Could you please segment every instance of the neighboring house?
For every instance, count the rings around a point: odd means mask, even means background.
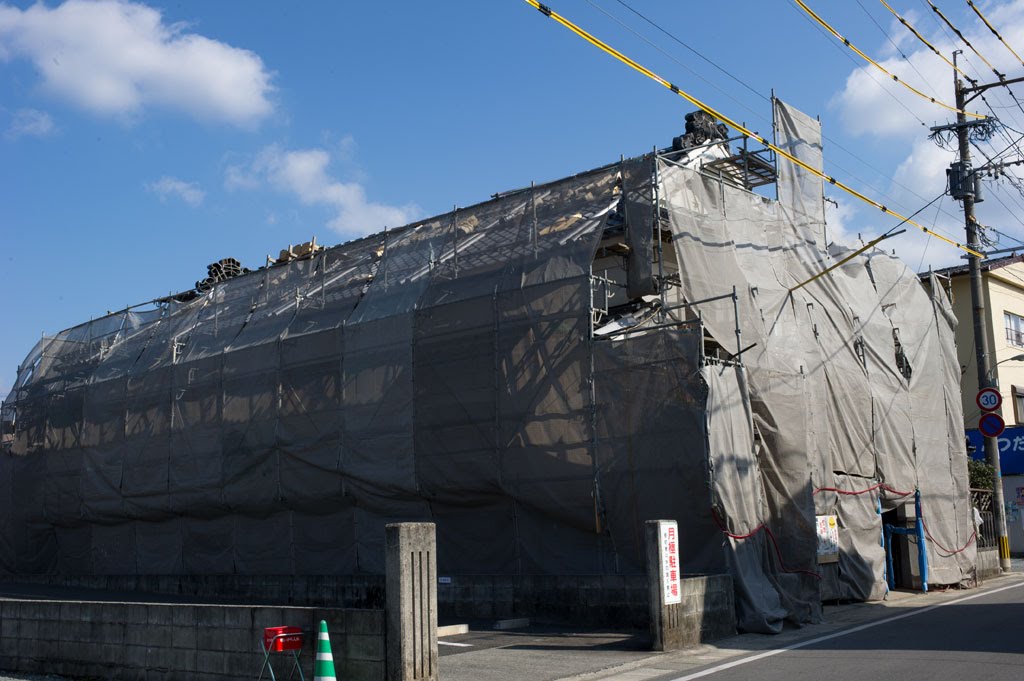
[[[1007,256],[982,262],[982,272],[985,312],[985,328],[991,353],[992,373],[1003,399],[999,412],[1008,428],[999,439],[1010,548],[1014,554],[1024,553],[1024,429],[1024,361],[1015,358],[1024,354],[1024,255]],[[973,329],[969,268],[967,264],[940,270],[935,273],[947,287],[959,325],[956,331],[956,339],[962,372],[962,398],[965,432],[975,448],[974,458],[984,459],[982,437],[976,432],[981,411],[975,400],[979,388]]]

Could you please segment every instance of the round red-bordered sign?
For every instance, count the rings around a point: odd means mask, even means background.
[[[981,434],[986,437],[997,437],[1003,433],[1005,429],[1005,423],[1003,419],[1000,415],[993,413],[986,413],[981,416],[978,423],[978,429]]]
[[[990,387],[979,390],[976,396],[976,404],[981,410],[989,412],[997,410],[1001,407],[1002,399],[1000,392],[996,389]]]

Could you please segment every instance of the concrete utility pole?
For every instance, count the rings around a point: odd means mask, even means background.
[[[958,137],[960,161],[963,165],[964,171],[961,177],[967,185],[962,197],[968,248],[981,253],[978,225],[974,215],[975,197],[969,138],[969,124],[964,113],[966,104],[977,95],[990,88],[1024,80],[1020,78],[982,85],[973,83],[967,88],[954,71],[954,79],[957,114],[956,130]],[[991,355],[985,325],[985,306],[980,257],[968,253],[976,359],[979,389],[987,387],[995,387],[992,372]],[[999,451],[997,439],[993,437],[984,437],[985,457],[995,470],[994,501],[994,520],[996,527],[1001,568],[1006,572],[1011,569]],[[957,52],[953,56],[955,65]]]

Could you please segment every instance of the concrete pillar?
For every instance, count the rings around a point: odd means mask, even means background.
[[[386,525],[386,602],[387,624],[387,672],[389,681],[436,681],[438,677],[436,544],[434,523],[397,523]]]
[[[681,563],[679,553],[679,542],[677,522],[672,520],[648,520],[645,524],[647,574],[648,578],[650,625],[653,649],[661,651],[676,650],[685,647],[688,643],[683,615]]]

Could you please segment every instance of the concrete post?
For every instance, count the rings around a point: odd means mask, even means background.
[[[389,681],[436,681],[438,676],[436,544],[434,523],[398,523],[386,525],[386,603],[387,625],[387,677]]]
[[[645,523],[646,559],[648,582],[650,622],[653,650],[665,651],[681,649],[687,645],[683,616],[681,568],[679,558],[678,526],[675,520],[649,520]]]

